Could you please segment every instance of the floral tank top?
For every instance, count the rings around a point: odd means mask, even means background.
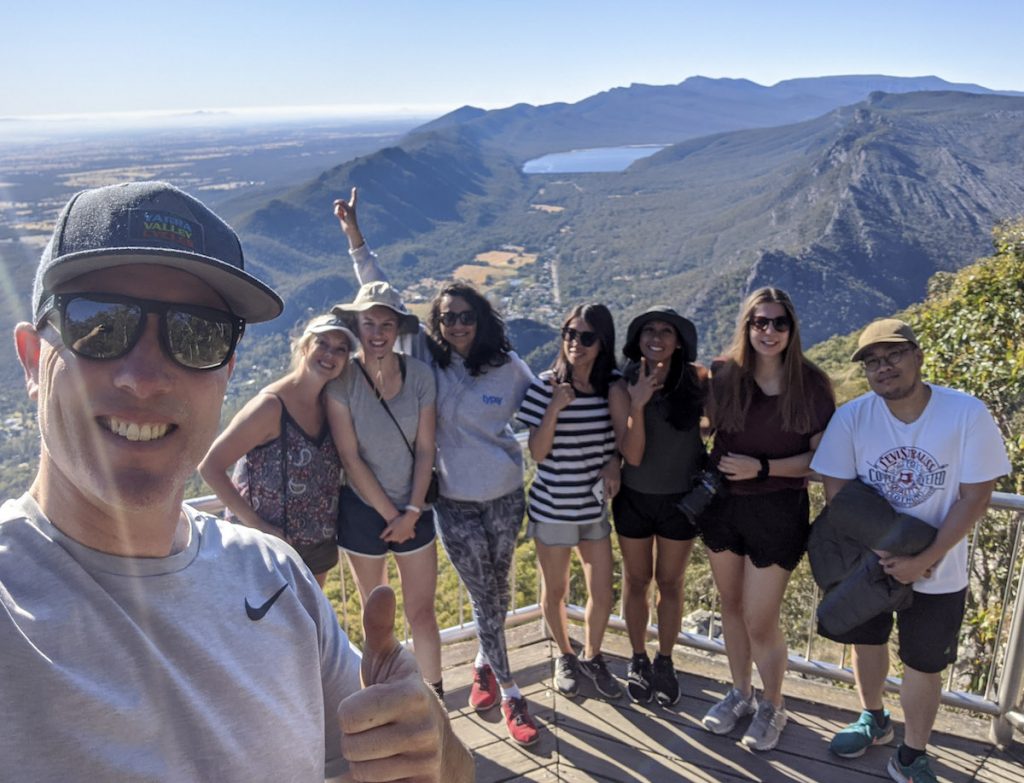
[[[281,403],[280,433],[278,437],[249,451],[235,466],[232,479],[241,494],[266,523],[282,530],[285,538],[292,545],[312,545],[335,539],[342,468],[327,422],[315,438],[309,436],[292,418],[280,397],[275,396]]]

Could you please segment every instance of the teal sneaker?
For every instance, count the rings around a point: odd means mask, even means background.
[[[930,767],[929,760],[926,755],[919,756],[913,763],[908,766],[901,765],[898,751],[890,760],[887,766],[887,772],[892,780],[898,783],[938,783],[938,779]]]
[[[870,712],[865,710],[861,714],[858,721],[845,727],[834,736],[830,744],[830,749],[832,753],[843,758],[856,758],[862,756],[868,748],[874,745],[885,744],[892,741],[894,735],[893,724],[891,720],[889,711],[884,711],[885,720],[882,726],[877,725],[874,718]]]

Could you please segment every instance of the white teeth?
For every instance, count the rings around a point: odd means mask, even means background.
[[[146,442],[159,439],[165,436],[169,429],[169,425],[160,423],[148,423],[140,425],[134,422],[129,422],[111,417],[108,422],[108,427],[111,432],[130,441],[141,441]]]

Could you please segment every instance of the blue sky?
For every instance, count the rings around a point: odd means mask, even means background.
[[[689,76],[744,77],[766,85],[792,77],[854,73],[881,73],[903,76],[934,74],[951,81],[974,82],[993,88],[1024,90],[1024,57],[1019,53],[1024,7],[1022,0],[963,2],[900,0],[848,2],[761,2],[637,0],[630,2],[535,0],[357,0],[249,0],[182,0],[166,4],[96,0],[90,2],[5,0],[0,23],[0,116],[324,105],[391,108],[434,113],[468,103],[489,108],[519,102],[573,101],[617,85],[676,83]]]

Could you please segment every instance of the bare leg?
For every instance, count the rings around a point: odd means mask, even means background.
[[[938,711],[941,695],[942,673],[924,673],[905,666],[901,690],[901,705],[903,709],[905,726],[904,735],[904,743],[911,748],[925,750]]]
[[[623,612],[633,653],[637,654],[645,652],[647,626],[650,620],[650,610],[648,598],[648,591],[653,575],[653,537],[639,539],[619,536],[619,544],[622,555],[623,579]]]
[[[679,541],[657,536],[656,543],[656,577],[658,589],[657,611],[659,651],[662,655],[671,656],[680,631],[683,608],[683,591],[687,564],[694,545],[694,540]]]
[[[570,559],[572,550],[568,547],[548,546],[536,540],[537,559],[542,575],[541,605],[544,618],[553,639],[563,654],[573,653],[569,638],[565,599],[568,592]]]
[[[441,664],[441,647],[434,605],[435,601],[437,572],[437,553],[434,544],[412,553],[395,556],[400,576],[404,608],[409,624],[414,646],[413,650],[423,678],[429,683],[435,683],[442,679]]]
[[[365,604],[366,599],[370,592],[377,586],[387,584],[386,557],[370,557],[346,552],[345,555],[353,574],[360,597],[361,605]]]
[[[757,666],[763,685],[764,698],[776,707],[782,707],[782,684],[787,664],[787,644],[780,627],[780,611],[783,598],[791,573],[776,564],[758,569],[748,558],[744,568],[743,605],[743,614],[752,657]]]
[[[609,535],[599,540],[587,540],[578,542],[577,550],[583,563],[583,570],[588,592],[588,598],[585,611],[585,658],[592,658],[599,653],[612,608],[612,579],[613,561]]]
[[[856,684],[863,708],[867,710],[877,710],[883,708],[883,690],[889,667],[889,655],[887,645],[853,645],[852,661]]]
[[[751,694],[752,661],[750,644],[743,616],[743,600],[744,570],[746,558],[726,550],[721,552],[707,552],[716,586],[720,595],[722,623],[726,652],[734,687],[745,695]]]

